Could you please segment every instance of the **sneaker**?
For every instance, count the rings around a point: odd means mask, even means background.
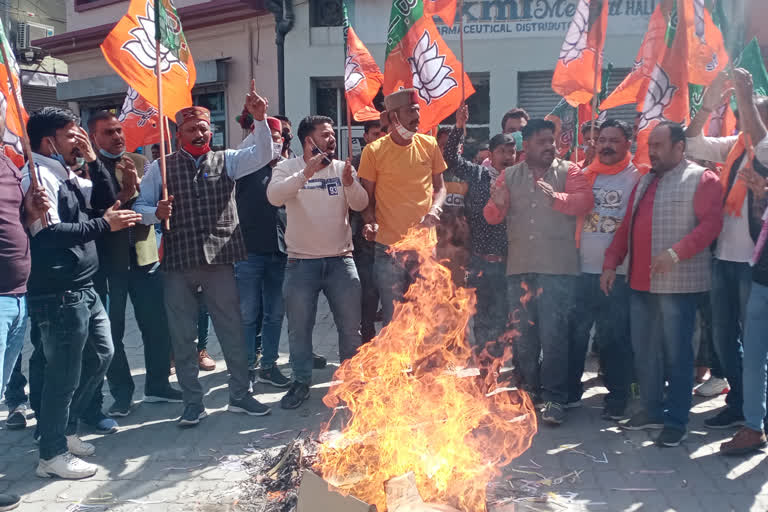
[[[313,369],[322,369],[326,368],[327,364],[327,359],[323,356],[314,353],[312,354],[313,360]]]
[[[620,427],[626,430],[634,431],[643,430],[658,430],[664,428],[663,421],[657,421],[648,417],[648,415],[644,412],[639,412],[628,419],[620,422]]]
[[[601,417],[606,420],[615,421],[622,420],[625,416],[625,411],[626,407],[618,405],[605,405]]]
[[[74,480],[87,478],[93,476],[97,470],[97,466],[86,462],[71,453],[68,452],[57,456],[49,460],[40,459],[36,472],[37,476],[43,478],[47,478],[58,477],[64,479],[70,479]]]
[[[181,391],[169,385],[164,389],[150,393],[145,393],[143,400],[146,403],[183,403],[183,395]]]
[[[579,408],[582,407],[583,403],[581,399],[573,401],[571,401],[567,402],[564,406],[565,409]]]
[[[230,399],[228,407],[228,411],[236,413],[243,413],[252,416],[264,416],[270,414],[271,410],[269,407],[261,403],[251,396],[247,395],[243,399],[237,400]]]
[[[70,436],[66,436],[66,442],[68,451],[73,455],[80,457],[90,456],[94,454],[96,450],[94,445],[83,441],[76,435],[72,435]]]
[[[544,422],[556,425],[562,424],[565,420],[565,409],[562,404],[555,402],[546,402],[541,414],[541,418]]]
[[[687,431],[673,428],[665,427],[658,436],[655,442],[657,446],[664,447],[675,447],[680,445],[687,437]]]
[[[718,429],[725,429],[737,426],[743,426],[745,419],[743,415],[738,413],[729,407],[727,407],[714,416],[705,420],[704,424],[707,428]]]
[[[188,404],[185,408],[182,415],[178,421],[179,426],[194,426],[199,424],[201,420],[207,416],[206,408],[201,404]]]
[[[282,397],[281,402],[281,408],[286,409],[296,409],[305,401],[309,398],[310,394],[309,386],[299,382],[293,382],[287,394]]]
[[[199,364],[199,369],[202,371],[211,371],[215,370],[216,366],[216,362],[210,356],[207,351],[208,350],[203,349],[203,350],[199,352],[198,358]]]
[[[85,424],[95,431],[100,434],[112,434],[117,432],[119,428],[118,423],[113,419],[101,413],[94,419],[83,420],[84,425]]]
[[[17,508],[21,500],[19,496],[11,494],[0,493],[0,512],[12,510]]]
[[[720,454],[725,455],[743,455],[763,448],[768,444],[765,433],[761,431],[756,431],[746,427],[742,427],[734,436],[730,441],[725,442],[720,445]]]
[[[126,401],[119,400],[114,402],[107,412],[107,415],[111,417],[127,417],[131,413],[133,404],[132,405],[132,400]]]
[[[26,428],[27,424],[27,408],[26,404],[21,404],[10,410],[8,417],[6,421],[6,428],[10,430],[20,430]]]
[[[710,377],[708,380],[694,388],[694,392],[697,396],[706,397],[712,397],[728,393],[729,391],[727,380],[714,377]]]
[[[268,384],[278,388],[286,388],[290,386],[291,380],[284,376],[276,366],[273,367],[259,370],[256,381]]]

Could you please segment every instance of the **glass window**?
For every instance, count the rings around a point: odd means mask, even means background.
[[[311,12],[311,27],[333,27],[342,26],[343,20],[342,0],[314,0],[310,2]]]
[[[465,140],[465,146],[468,150],[472,151],[488,142],[490,138],[490,74],[469,74],[470,80],[475,89],[475,93],[467,99],[467,105],[469,109],[469,122],[467,126],[467,134]],[[449,127],[455,125],[455,113],[444,120],[440,125]]]

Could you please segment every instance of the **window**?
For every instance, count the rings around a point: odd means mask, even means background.
[[[475,93],[468,98],[466,103],[469,109],[469,122],[467,126],[467,134],[465,140],[465,154],[470,155],[475,152],[481,146],[485,144],[489,141],[491,135],[490,125],[490,74],[481,74],[473,73],[468,75],[471,82],[475,89]],[[442,122],[439,126],[455,126],[455,113]],[[494,135],[499,131],[494,130]]]
[[[343,25],[343,17],[342,0],[314,0],[310,2],[311,12],[311,27],[337,27]]]
[[[125,1],[126,0],[74,0],[75,7],[75,11],[78,12],[84,11],[101,7]]]

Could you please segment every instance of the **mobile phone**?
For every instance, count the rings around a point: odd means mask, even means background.
[[[318,155],[323,153],[323,151],[318,148],[316,144],[312,141],[313,146],[312,153],[314,155]],[[323,158],[322,163],[327,166],[331,164],[332,162],[330,158],[327,155]]]

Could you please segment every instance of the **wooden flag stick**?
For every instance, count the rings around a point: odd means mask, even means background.
[[[167,149],[169,153],[172,153],[172,145],[171,132],[169,124],[169,120],[167,116],[163,116],[163,123],[165,128],[167,141],[168,144]]]
[[[347,120],[347,129],[348,135],[347,139],[348,147],[348,158],[352,158],[353,155],[352,150],[352,141],[353,143],[352,134],[352,116],[348,101],[347,104],[346,112]]]
[[[5,39],[0,42],[0,49],[11,89],[11,95],[13,99],[22,133],[22,146],[28,161],[28,166],[30,178],[30,185],[35,190],[38,186],[38,180],[32,152],[26,125],[23,118],[23,111],[18,96],[18,92],[13,77],[13,71],[10,64],[6,50]],[[41,218],[42,227],[48,227],[47,214]]]
[[[464,62],[464,33],[463,0],[457,0],[457,13],[459,17],[460,39],[460,59],[462,68],[461,81],[461,106],[463,107],[465,103],[465,78],[466,74]],[[466,122],[463,129],[465,138],[467,131]]]
[[[166,155],[165,122],[160,122],[160,166],[161,178],[162,200],[168,200],[168,195],[165,157]],[[156,71],[157,81],[158,109],[162,117],[163,114],[162,78],[161,65],[161,44],[158,37],[156,40]],[[170,221],[167,219],[163,221],[163,228],[166,232],[170,230]]]

